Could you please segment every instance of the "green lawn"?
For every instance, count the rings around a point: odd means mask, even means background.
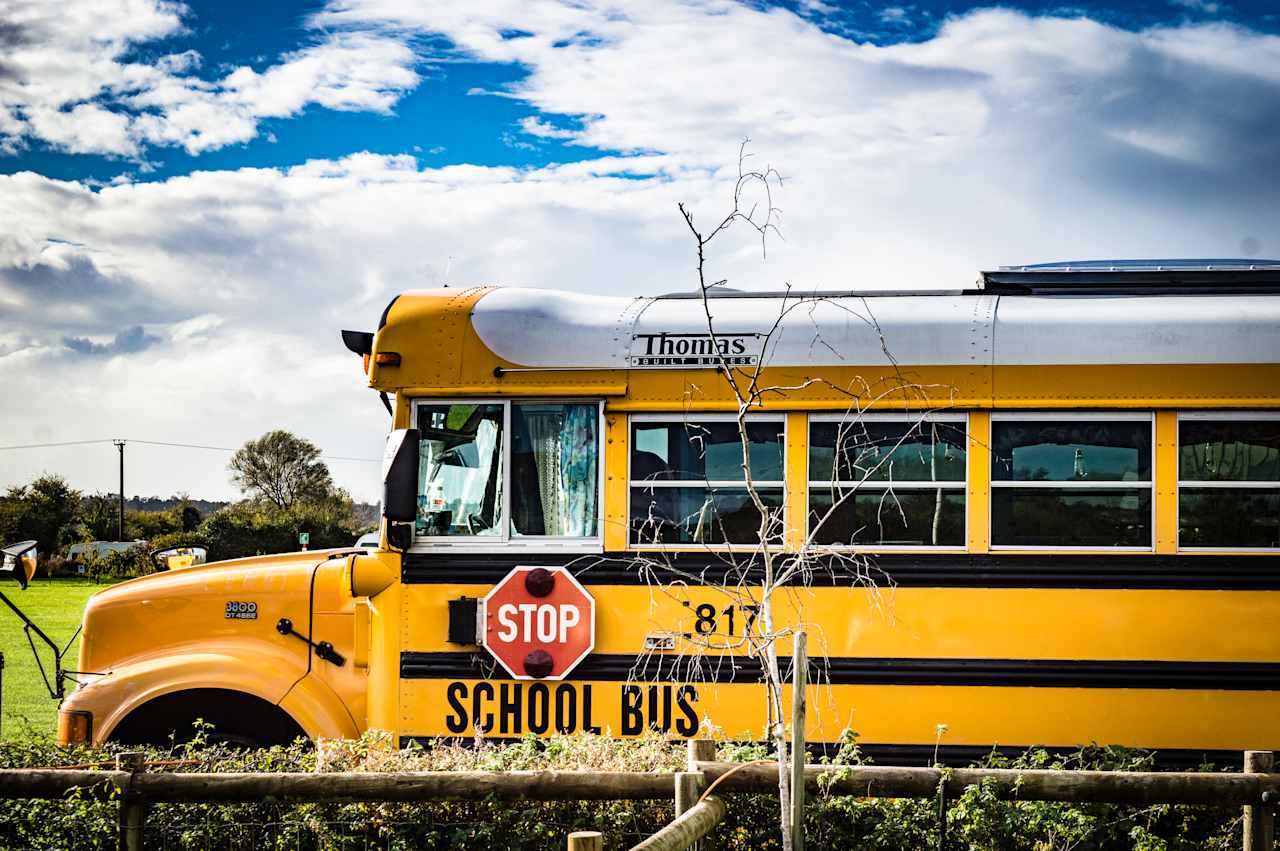
[[[56,731],[57,702],[49,697],[24,633],[22,622],[9,608],[0,603],[0,651],[5,656],[0,689],[1,720],[0,737],[7,740],[52,737]],[[21,609],[54,641],[63,646],[79,625],[87,598],[94,592],[108,586],[77,579],[37,579],[25,590],[20,590],[16,583],[6,582],[0,590]],[[64,666],[75,669],[78,658],[78,638],[64,658]],[[52,652],[36,639],[47,672],[52,679]]]

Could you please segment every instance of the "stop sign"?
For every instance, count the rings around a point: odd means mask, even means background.
[[[510,675],[518,679],[562,679],[593,649],[595,638],[595,601],[565,568],[516,567],[481,600],[481,642]]]

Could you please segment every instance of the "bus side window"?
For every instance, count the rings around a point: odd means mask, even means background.
[[[761,517],[745,485],[741,439],[733,417],[705,415],[696,419],[655,415],[638,415],[631,417],[630,498],[631,543],[639,545],[693,545],[760,544]],[[752,479],[760,497],[770,514],[765,543],[779,545],[782,539],[784,421],[775,415],[749,418],[746,426],[750,449]]]
[[[1183,414],[1179,422],[1179,468],[1178,507],[1180,547],[1267,549],[1280,548],[1280,419],[1273,414],[1240,414],[1217,415]]]
[[[419,505],[415,531],[418,536],[436,537],[501,535],[502,495],[502,467],[504,407],[501,403],[472,404],[422,404],[417,409],[421,441],[419,476]]]
[[[1151,415],[1113,413],[993,414],[991,438],[991,545],[1007,547],[1113,547],[1150,548],[1152,543],[1152,486],[1153,432]]]

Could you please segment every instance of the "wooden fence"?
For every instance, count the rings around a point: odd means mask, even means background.
[[[114,770],[34,769],[0,770],[0,799],[61,799],[74,789],[103,796],[120,795],[120,849],[141,849],[147,804],[275,801],[320,802],[418,802],[432,800],[675,800],[676,820],[636,847],[653,851],[687,848],[709,834],[728,812],[724,797],[735,793],[770,794],[777,791],[777,766],[714,762],[714,744],[706,741],[689,742],[689,771],[672,773],[584,771],[251,773],[150,773],[140,754],[122,754]],[[974,768],[954,769],[803,765],[804,788],[811,794],[896,798],[956,797],[970,785],[983,784],[999,797],[1010,800],[1144,805],[1177,804],[1244,808],[1244,846],[1247,851],[1274,851],[1274,811],[1280,799],[1280,773],[1273,773],[1273,754],[1267,750],[1246,752],[1244,773],[1066,771]],[[569,849],[599,849],[601,834],[580,832],[568,837]]]

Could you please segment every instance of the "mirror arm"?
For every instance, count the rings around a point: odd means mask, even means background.
[[[50,696],[55,699],[61,700],[64,696],[63,681],[62,657],[70,645],[69,641],[66,649],[61,649],[54,641],[1,591],[0,598],[23,622],[26,635]],[[54,683],[50,684],[35,644],[32,632],[53,651],[55,667],[54,673],[55,679]]]
[[[380,391],[379,394],[381,400],[389,415],[394,419],[394,413],[392,405],[389,399],[388,394],[384,391]]]

